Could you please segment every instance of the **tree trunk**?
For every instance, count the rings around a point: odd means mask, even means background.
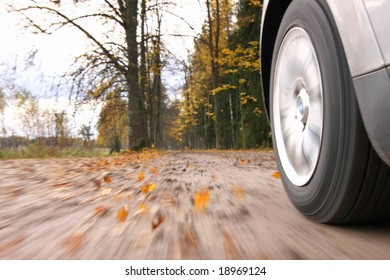
[[[146,100],[144,106],[147,106],[144,111],[145,112],[143,117],[145,124],[144,123],[145,129],[145,141],[147,146],[150,146],[151,135],[150,134],[150,121],[147,120],[150,119],[150,106],[145,105],[151,101],[147,99],[147,86],[148,82],[146,57],[147,53],[147,40],[146,36],[147,36],[145,29],[146,23],[146,0],[142,0],[141,5],[141,31],[140,54],[140,80],[139,87],[141,96],[143,96],[143,100]]]
[[[161,120],[161,114],[162,92],[161,69],[162,68],[161,55],[161,15],[157,12],[157,21],[158,19],[157,34],[155,44],[155,52],[154,50],[155,58],[155,62],[154,85],[154,90],[156,103],[155,122],[154,135],[155,143],[157,147],[161,147],[162,143]]]
[[[210,1],[206,0],[209,30],[209,38],[208,42],[210,51],[211,59],[212,86],[214,90],[216,88],[219,86],[219,73],[218,62],[219,52],[218,47],[219,49],[220,24],[220,17],[219,0],[216,0],[216,25],[215,40],[213,40],[213,25],[211,11]],[[215,92],[214,97],[214,114],[215,118],[214,120],[215,142],[216,149],[221,148],[221,140],[220,117],[220,109],[219,94]]]
[[[138,23],[137,16],[138,0],[125,0],[125,6],[121,5],[124,10],[124,21],[126,25],[126,39],[128,54],[128,68],[126,78],[128,89],[128,105],[129,127],[128,144],[130,149],[138,149],[146,146],[146,125],[144,117],[145,115],[145,110],[144,99],[139,89],[138,76],[138,58],[137,35],[137,29]]]

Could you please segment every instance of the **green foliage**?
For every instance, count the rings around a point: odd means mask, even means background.
[[[109,152],[108,149],[100,148],[87,149],[81,146],[77,145],[69,147],[61,148],[54,146],[49,146],[36,142],[28,145],[16,148],[6,148],[0,149],[0,159],[16,159],[39,158],[52,158],[75,157],[94,157],[107,156]]]

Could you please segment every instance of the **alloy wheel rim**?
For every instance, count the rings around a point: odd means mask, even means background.
[[[321,148],[323,128],[323,92],[320,67],[314,47],[309,35],[303,28],[298,27],[294,27],[286,34],[280,47],[276,63],[275,72],[273,83],[273,115],[272,115],[275,139],[280,161],[285,174],[292,183],[297,186],[303,186],[307,184],[312,177],[317,166]]]

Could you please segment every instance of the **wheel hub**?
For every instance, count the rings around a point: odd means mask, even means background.
[[[285,174],[292,183],[297,186],[304,186],[309,182],[313,175],[317,165],[321,149],[323,126],[323,94],[321,74],[319,64],[313,44],[309,35],[303,28],[293,27],[285,36],[280,47],[275,66],[272,96],[272,121],[276,147],[280,162]]]
[[[302,122],[303,125],[306,125],[307,121],[308,121],[310,106],[309,94],[305,88],[303,88],[302,90],[301,88],[299,95],[297,96],[296,107],[296,116],[295,116],[298,120]]]

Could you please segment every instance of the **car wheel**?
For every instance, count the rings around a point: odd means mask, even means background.
[[[285,14],[278,32],[274,50],[271,72],[270,101],[270,112],[275,154],[283,183],[289,197],[297,209],[307,216],[324,223],[338,223],[353,222],[388,216],[390,205],[390,182],[389,169],[379,158],[371,146],[363,125],[353,87],[352,81],[338,32],[329,9],[325,2],[320,0],[293,0]]]

